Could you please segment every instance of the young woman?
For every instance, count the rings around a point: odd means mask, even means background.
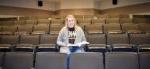
[[[88,44],[88,42],[86,42],[85,34],[84,33],[81,27],[80,27],[76,24],[77,22],[74,16],[72,15],[68,15],[65,20],[65,25],[61,30],[59,33],[57,40],[57,43],[60,47],[60,53],[65,53],[69,54],[75,52],[79,52],[77,53],[81,52],[84,52],[83,45]]]

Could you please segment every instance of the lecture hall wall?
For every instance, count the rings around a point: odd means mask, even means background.
[[[41,16],[58,15],[65,15],[69,14],[80,15],[89,15],[106,14],[124,14],[141,13],[150,13],[150,0],[118,0],[118,4],[117,5],[113,5],[112,2],[112,0],[42,0],[43,2],[43,6],[41,7],[38,6],[37,1],[39,0],[0,0],[0,15],[11,15],[28,16]]]

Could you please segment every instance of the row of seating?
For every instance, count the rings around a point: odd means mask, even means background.
[[[130,23],[119,24],[115,23],[111,23],[109,24],[88,24],[90,25],[86,24],[85,27],[85,31],[87,31],[89,33],[149,33],[150,31],[149,32],[150,28],[150,24],[146,23],[142,23],[138,24]]]
[[[150,33],[150,24],[146,23],[135,24],[131,23],[118,24],[116,23],[106,24],[102,24],[98,23],[92,24],[83,23],[81,24],[83,25],[79,24],[85,31],[86,32],[90,34],[91,33]],[[8,34],[58,34],[61,29],[64,25],[65,24],[39,24],[35,25],[29,24],[26,24],[22,25],[14,25],[0,26],[0,34],[5,34],[3,35]]]
[[[131,49],[134,50],[134,47],[139,47],[141,49],[148,49],[150,46],[150,40],[149,42],[150,38],[150,35],[148,34],[128,34],[130,35],[126,34],[106,34],[108,35],[102,34],[99,35],[95,34],[91,34],[93,35],[88,35],[87,38],[88,42],[90,42],[90,45],[88,45],[88,48],[92,50],[93,52],[93,50],[97,51],[97,48],[99,52],[99,49],[104,49],[105,51],[106,47],[107,47],[111,49],[113,51],[124,50],[128,49],[127,50]]]
[[[86,23],[84,22],[89,23],[107,23],[105,24],[110,23],[122,23],[120,24],[125,23],[149,23],[148,20],[148,18],[134,18],[132,19],[128,17],[95,17],[89,18],[83,17],[85,18],[82,17],[80,18],[76,18],[78,23]],[[37,18],[24,19],[20,19],[22,18],[14,20],[9,19],[1,20],[0,22],[3,26],[4,25],[12,23],[23,24],[28,23],[37,24],[48,23],[46,24],[51,23],[64,23],[65,19],[66,18],[57,18],[59,19],[55,18],[42,18],[36,19]]]
[[[103,53],[87,52],[85,53],[74,53],[70,55],[69,68],[70,69],[150,69],[150,52],[143,52],[139,53],[131,52],[109,52],[102,54]],[[30,52],[10,52],[2,53],[1,51],[0,56],[0,64],[2,69],[67,69],[67,54],[60,53],[54,52],[39,52],[35,54]]]
[[[105,51],[109,50],[114,51],[119,48],[119,50],[121,50],[120,48],[127,49],[125,48],[130,49],[133,51],[133,49],[138,48],[135,50],[140,49],[146,49],[150,50],[149,47],[150,49],[150,34],[88,34],[90,35],[86,35],[87,41],[91,43],[84,49],[87,49],[87,51],[102,51],[99,49],[103,49]],[[19,35],[21,36],[17,35],[1,35],[0,38],[0,47],[3,48],[10,48],[15,47],[20,49],[21,48],[27,48],[33,49],[36,47],[43,49],[42,48],[48,49],[52,48],[54,51],[58,51],[59,46],[56,45],[57,37],[59,35]]]
[[[10,34],[49,34],[49,32],[52,34],[56,34],[54,33],[58,34],[60,30],[63,26],[64,25],[56,25],[42,24],[34,25],[30,24],[26,24],[24,25],[14,25],[0,26],[0,34],[4,35],[7,34],[5,35]]]
[[[57,51],[58,48],[55,47],[57,47],[56,44],[57,36],[59,35],[40,35],[42,36],[38,35],[20,35],[22,36],[16,35],[4,35],[0,36],[0,45],[1,49],[0,50],[3,51],[12,51],[12,48],[14,51],[14,47],[16,47],[15,50],[22,50],[22,49],[26,51],[34,51],[34,49],[38,46],[40,48],[42,48],[47,49],[47,48],[53,51]]]

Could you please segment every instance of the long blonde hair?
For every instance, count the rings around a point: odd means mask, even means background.
[[[65,19],[65,25],[67,28],[67,19],[69,18],[73,18],[74,22],[75,22],[74,27],[77,25],[77,22],[76,18],[72,15],[67,15]]]

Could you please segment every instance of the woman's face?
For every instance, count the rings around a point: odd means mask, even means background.
[[[67,19],[67,25],[69,28],[73,28],[75,24],[75,22],[74,18],[71,17]]]

